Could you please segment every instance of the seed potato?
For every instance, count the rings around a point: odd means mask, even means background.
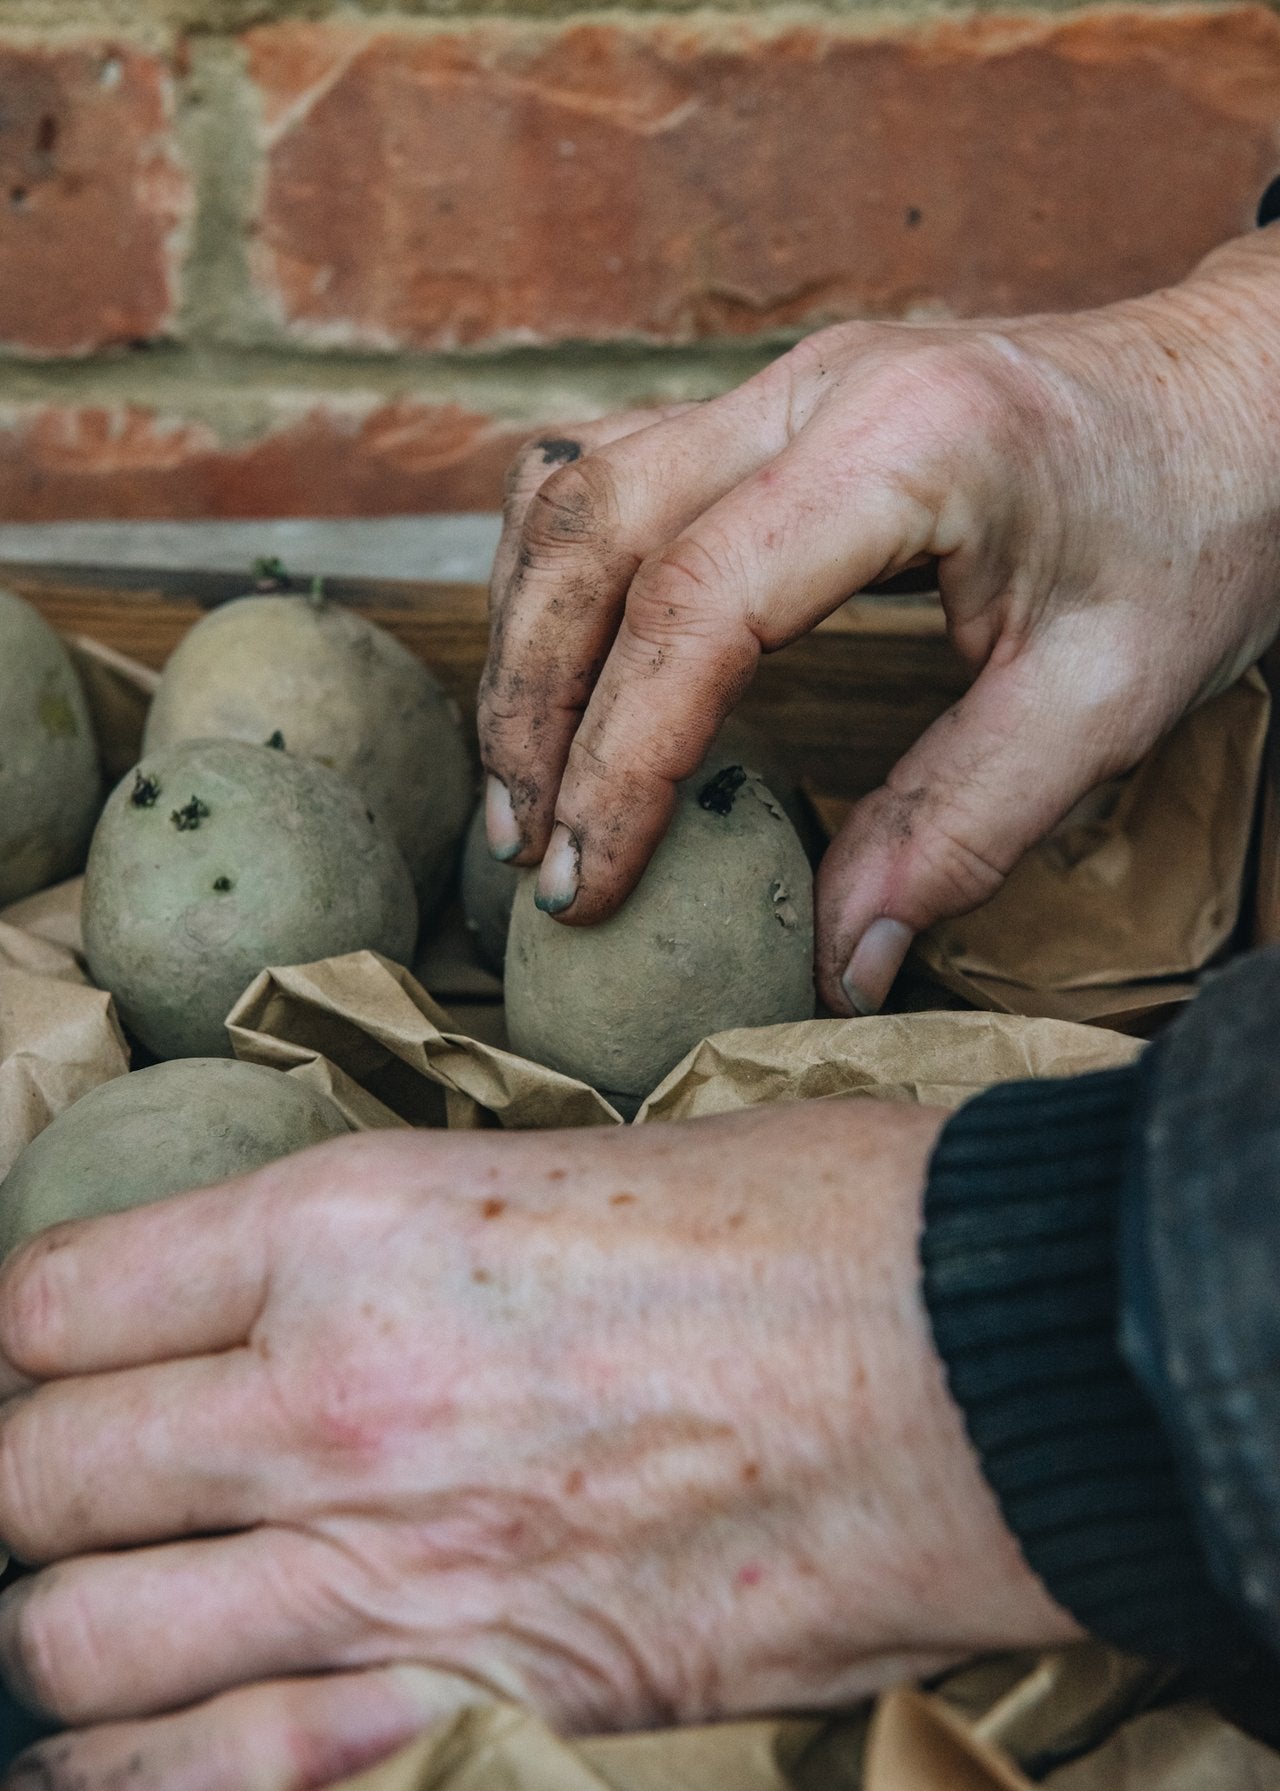
[[[0,1254],[53,1223],[129,1209],[242,1174],[349,1130],[341,1112],[329,1098],[279,1070],[222,1058],[190,1058],[146,1068],[99,1085],[66,1109],[24,1150],[0,1186]]]
[[[461,895],[467,927],[485,964],[499,973],[503,970],[511,913],[520,877],[519,867],[495,859],[488,849],[483,802],[473,814],[464,845],[461,870]],[[796,781],[751,725],[732,716],[725,721],[704,760],[702,769],[707,776],[729,764],[739,763],[762,780],[775,795],[802,838],[809,821]]]
[[[463,851],[460,880],[461,896],[467,929],[473,937],[480,956],[489,967],[500,974],[504,964],[511,913],[520,876],[518,868],[494,858],[488,848],[483,802],[475,810],[467,833]]]
[[[183,742],[149,754],[112,792],[92,840],[82,908],[86,954],[93,980],[113,994],[125,1025],[159,1058],[230,1055],[224,1017],[255,975],[267,966],[296,964],[369,947],[402,964],[410,962],[418,926],[412,878],[390,834],[350,783],[322,765],[238,740]]]
[[[7,905],[79,870],[101,799],[101,780],[89,713],[76,671],[59,637],[29,604],[0,589],[0,905]]]
[[[451,874],[473,800],[475,777],[456,708],[432,673],[387,632],[356,613],[321,598],[298,595],[252,595],[228,603],[207,614],[179,644],[165,667],[148,719],[144,751],[198,738],[236,738],[260,746],[277,737],[291,755],[319,761],[351,781],[390,828],[413,874],[424,915],[435,906]]]
[[[536,871],[522,872],[512,914],[506,961],[506,1019],[513,1050],[609,1092],[634,1098],[649,1093],[698,1041],[719,1030],[810,1018],[814,1009],[812,872],[795,830],[766,785],[741,765],[708,763],[681,787],[671,826],[635,891],[615,916],[594,928],[569,927],[538,911],[534,902]]]

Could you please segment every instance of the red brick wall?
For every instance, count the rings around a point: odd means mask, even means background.
[[[1179,277],[1208,247],[1247,226],[1260,189],[1280,166],[1280,18],[1260,6],[1147,5],[1093,10],[910,16],[614,13],[556,19],[280,18],[219,34],[199,15],[132,32],[71,12],[48,37],[6,28],[0,0],[0,515],[10,518],[364,513],[494,506],[510,445],[535,427],[610,406],[722,390],[797,331],[844,316],[946,316],[1094,304]]]

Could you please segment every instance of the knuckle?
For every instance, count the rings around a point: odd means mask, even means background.
[[[722,622],[723,558],[692,536],[681,538],[643,561],[628,591],[625,616],[633,634],[644,640],[663,643],[673,637],[703,631],[709,622]]]
[[[609,462],[601,455],[591,455],[561,466],[541,483],[530,502],[522,533],[524,549],[531,552],[575,549],[592,543],[608,529],[616,513],[615,475]]]
[[[909,889],[923,892],[930,908],[929,920],[940,914],[955,915],[967,912],[989,899],[1003,883],[1008,868],[998,865],[944,823],[934,820],[914,830],[900,870]]]
[[[20,1560],[29,1562],[39,1559],[42,1551],[42,1530],[40,1514],[45,1504],[40,1492],[39,1477],[34,1465],[40,1458],[30,1398],[13,1401],[0,1417],[0,1535],[6,1547]]]
[[[33,1579],[22,1583],[6,1639],[6,1677],[19,1689],[24,1700],[66,1722],[75,1722],[87,1710],[96,1678],[95,1651],[90,1640],[90,1627],[81,1605],[63,1584],[57,1569],[47,1569]]]
[[[305,1433],[312,1453],[323,1459],[337,1458],[357,1461],[378,1455],[383,1440],[376,1400],[371,1397],[364,1370],[349,1360],[311,1368],[308,1387],[298,1405],[304,1414]]]
[[[23,1372],[38,1373],[56,1367],[64,1301],[65,1251],[81,1233],[82,1222],[69,1221],[46,1230],[20,1247],[9,1259],[0,1278],[0,1350],[11,1365]]]
[[[825,377],[849,357],[872,342],[880,325],[856,320],[825,327],[806,336],[771,365],[778,377]]]
[[[882,377],[890,388],[885,403],[907,405],[926,419],[931,433],[948,443],[998,437],[1011,419],[1020,417],[1028,407],[1017,391],[1020,381],[1012,365],[1001,358],[988,342],[976,336],[914,347],[888,365]]]
[[[863,409],[879,417],[891,417],[897,411],[949,418],[962,405],[968,386],[967,375],[962,372],[963,351],[955,344],[902,342],[891,337],[871,360],[868,383],[863,396]]]

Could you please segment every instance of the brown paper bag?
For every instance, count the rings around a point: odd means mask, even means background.
[[[1132,772],[1095,793],[1046,840],[1025,855],[994,898],[974,913],[932,928],[916,942],[917,956],[940,983],[980,1007],[1146,1030],[1155,1016],[1193,994],[1197,974],[1227,948],[1245,908],[1245,874],[1257,807],[1270,709],[1267,687],[1256,669],[1228,691],[1188,715]]]
[[[604,1097],[584,1083],[462,1034],[408,972],[370,951],[263,973],[236,1005],[227,1025],[237,1056],[283,1068],[325,1064],[327,1076],[337,1071],[409,1124],[471,1127],[490,1122],[517,1129],[620,1123],[620,1116]],[[947,1012],[752,1028],[723,1033],[697,1046],[640,1107],[635,1124],[730,1111],[771,1101],[856,1094],[953,1106],[995,1081],[1073,1073],[1130,1061],[1140,1048],[1138,1041],[1094,1027],[973,1012]]]
[[[104,645],[81,635],[66,640],[83,686],[93,722],[103,773],[110,786],[135,765],[141,753],[142,736],[148,708],[159,681],[159,674]]]
[[[408,1124],[470,1128],[490,1120],[515,1128],[620,1123],[606,1100],[585,1085],[456,1031],[449,1017],[403,968],[367,950],[309,965],[263,971],[232,1010],[227,1026],[237,1057],[284,1068],[325,1058]]]
[[[993,1013],[945,1011],[834,1021],[816,1021],[726,1032],[700,1043],[645,1101],[634,1122],[687,1119],[776,1101],[854,1095],[954,1107],[994,1082],[1076,1074],[1133,1060],[1141,1043],[1098,1028],[1053,1020],[1016,1020]]]
[[[947,1786],[949,1791],[1031,1791],[1031,1782],[1006,1758],[989,1745],[941,1700],[924,1696],[906,1687],[880,1698],[868,1739],[863,1781],[864,1791],[908,1791],[908,1787]]]
[[[65,1107],[98,1084],[128,1071],[128,1052],[109,996],[89,986],[71,951],[0,920],[0,1181],[7,1173],[21,1150]]]

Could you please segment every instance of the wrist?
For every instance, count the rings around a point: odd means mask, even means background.
[[[986,1481],[942,1369],[920,1291],[919,1249],[926,1168],[946,1113],[851,1100],[795,1108],[796,1148],[789,1161],[805,1163],[804,1217],[773,1245],[773,1260],[791,1262],[792,1293],[775,1284],[774,1299],[807,1317],[800,1350],[769,1349],[763,1381],[742,1404],[747,1423],[760,1426],[754,1447],[789,1523],[775,1530],[769,1569],[780,1571],[772,1599],[745,1600],[733,1624],[739,1709],[778,1703],[826,1706],[979,1651],[1071,1641],[1082,1632],[1031,1571]],[[803,1677],[778,1680],[778,1661],[803,1663]],[[744,1285],[743,1300],[760,1298]]]

